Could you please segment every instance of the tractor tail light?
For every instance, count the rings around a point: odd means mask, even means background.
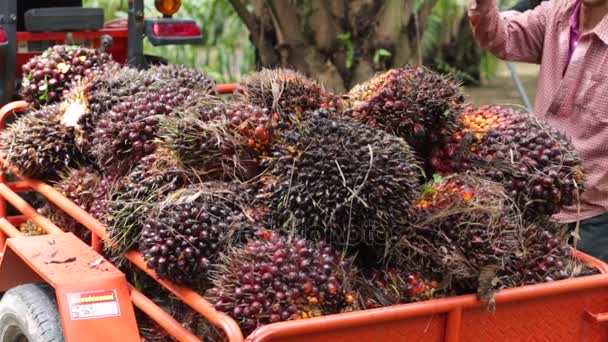
[[[200,43],[202,40],[200,27],[193,20],[179,19],[158,18],[160,19],[146,19],[146,34],[153,45],[192,44]]]
[[[0,28],[0,44],[4,44],[8,42],[8,39],[6,31],[4,29]]]
[[[196,23],[193,22],[189,23],[157,23],[152,26],[152,30],[155,35],[161,37],[200,37],[201,33],[201,30]]]

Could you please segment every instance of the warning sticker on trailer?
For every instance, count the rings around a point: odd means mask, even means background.
[[[74,320],[90,319],[116,316],[120,316],[120,312],[117,297],[116,290],[105,290],[103,291],[72,293],[67,294],[70,309],[71,319]]]

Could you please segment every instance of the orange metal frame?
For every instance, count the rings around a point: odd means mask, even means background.
[[[125,341],[136,340],[137,324],[130,319],[131,303],[150,317],[180,341],[201,341],[151,300],[128,284],[121,273],[116,271],[108,261],[104,263],[114,278],[109,280],[98,274],[98,270],[80,269],[75,273],[73,269],[59,267],[42,262],[52,254],[51,242],[62,247],[64,255],[72,253],[82,259],[82,265],[90,265],[89,261],[99,257],[103,240],[108,238],[105,227],[85,211],[46,183],[23,176],[0,155],[0,250],[4,251],[0,264],[0,291],[25,282],[46,281],[57,288],[65,285],[68,289],[56,290],[67,341]],[[519,321],[499,320],[494,316],[483,312],[486,303],[478,301],[474,294],[410,304],[272,324],[261,327],[247,337],[247,341],[348,341],[356,339],[420,340],[454,342],[470,340],[466,325],[486,325],[495,330],[492,324],[510,325],[532,317],[520,317]],[[595,325],[608,322],[608,273],[608,266],[600,261],[577,251],[578,258],[598,269],[601,274],[534,285],[500,291],[495,297],[499,310],[496,315],[510,307],[521,316],[521,306],[559,308],[554,315],[573,312],[574,320],[584,316],[586,326],[575,321],[578,330],[588,329],[588,324]],[[118,298],[129,298],[130,303],[119,303],[129,316],[109,324],[119,324],[123,329],[105,329],[120,336],[98,338],[85,329],[101,329],[109,323],[105,318],[85,323],[70,320],[70,313],[64,298],[67,291],[72,291],[69,286],[81,287],[74,283],[82,282],[80,272],[87,272],[86,279],[93,279],[84,286],[86,290],[105,288],[109,281],[111,288],[120,289]],[[216,311],[210,303],[194,291],[159,278],[146,264],[142,255],[136,251],[130,251],[125,255],[131,263],[142,270],[224,332],[230,342],[243,341],[243,336],[236,322],[226,315]],[[17,192],[36,191],[92,231],[90,247],[70,234],[65,233],[23,200]],[[14,226],[28,219],[32,220],[50,234],[37,237],[23,237]],[[13,112],[26,110],[27,103],[21,101],[8,104],[0,110],[0,132],[6,120]],[[604,341],[608,339],[608,329],[594,326],[591,341]],[[218,85],[218,91],[223,94],[231,93],[237,88],[235,84]],[[7,217],[7,201],[19,210],[23,215]],[[6,182],[6,169],[17,176],[20,181]],[[560,306],[561,301],[570,300],[578,306],[574,309]],[[513,337],[492,337],[491,341],[513,341]],[[526,334],[536,334],[538,331],[526,330]],[[581,340],[565,338],[561,342]],[[479,337],[474,337],[480,341],[490,341]]]
[[[41,181],[29,178],[20,174],[19,170],[8,164],[4,156],[0,156],[1,167],[0,172],[0,248],[3,252],[0,264],[0,290],[4,291],[19,284],[44,281],[55,287],[66,341],[70,342],[91,341],[140,341],[136,322],[134,318],[132,305],[134,305],[180,341],[196,342],[201,341],[151,300],[128,284],[121,273],[108,261],[104,260],[104,268],[81,267],[94,264],[99,260],[103,246],[102,241],[108,238],[105,226],[77,205],[65,197],[51,186]],[[133,251],[127,254],[127,259],[144,271],[213,324],[224,331],[230,342],[238,342],[243,340],[243,336],[236,322],[226,315],[216,311],[210,303],[194,291],[159,278],[152,269],[148,269],[141,253]],[[120,318],[102,318],[86,320],[72,320],[66,297],[68,293],[100,290],[117,289],[121,314]],[[92,231],[90,248],[72,235],[64,232],[47,218],[40,214],[17,194],[25,191],[36,191]],[[48,235],[36,237],[24,237],[15,226],[29,219],[40,226]],[[29,105],[23,101],[8,103],[0,111],[0,131],[4,128],[7,118],[14,113],[26,110]],[[76,256],[77,260],[73,263],[57,264],[50,262],[50,257],[45,252],[59,251],[53,258]],[[218,91],[223,94],[232,93],[237,85],[231,84],[218,86]],[[24,215],[7,217],[7,202],[12,205]],[[7,169],[21,181],[7,182],[6,175]],[[80,265],[77,271],[65,265]],[[133,304],[121,302],[122,298],[127,298]],[[108,278],[108,273],[112,273],[113,277]],[[32,243],[36,239],[40,243]],[[81,272],[87,272],[86,276]]]

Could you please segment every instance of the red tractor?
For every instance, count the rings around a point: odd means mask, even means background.
[[[0,5],[0,106],[14,99],[21,75],[21,66],[34,56],[40,54],[49,47],[59,44],[77,45],[104,50],[110,53],[117,62],[129,64],[140,68],[150,63],[164,63],[162,58],[144,55],[143,40],[146,36],[153,45],[192,44],[202,42],[201,30],[193,20],[171,18],[180,8],[181,0],[156,0],[154,4],[163,17],[155,18],[145,18],[143,0],[128,0],[128,19],[105,22],[103,8],[82,8],[82,0],[1,0]]]

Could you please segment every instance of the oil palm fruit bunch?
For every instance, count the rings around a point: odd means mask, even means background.
[[[347,310],[354,304],[355,299],[350,287],[355,271],[350,260],[324,242],[315,243],[304,239],[281,236],[277,232],[262,231],[258,238],[250,240],[247,245],[235,248],[222,256],[218,269],[213,272],[213,288],[207,291],[206,297],[212,302],[216,309],[227,314],[236,320],[245,334],[249,334],[259,326],[275,322],[334,314]]]
[[[393,69],[378,75],[366,82],[355,86],[347,95],[347,103],[352,110],[352,114],[356,120],[394,134],[404,139],[425,159],[430,152],[429,147],[439,142],[442,136],[448,135],[458,128],[458,114],[461,109],[464,99],[457,83],[447,76],[441,75],[423,67],[410,66],[398,69]]]
[[[217,95],[216,84],[214,80],[195,68],[186,65],[171,64],[165,65],[152,66],[147,72],[150,76],[161,84],[180,87],[184,87],[197,89],[197,93],[212,95]]]
[[[49,105],[21,116],[2,133],[2,150],[9,163],[17,167],[23,175],[30,177],[48,179],[54,178],[64,170],[72,166],[76,166],[84,158],[76,146],[75,137],[75,129],[61,123],[63,112],[59,105]]]
[[[322,108],[335,107],[340,106],[338,97],[330,92],[325,90],[319,83],[306,77],[299,72],[287,69],[265,69],[254,73],[243,79],[237,92],[241,95],[242,100],[256,106],[268,109],[282,122],[288,123],[293,120],[297,120],[300,116],[306,112]]]
[[[105,212],[105,207],[108,203],[108,190],[107,182],[102,175],[90,166],[71,169],[65,172],[59,180],[52,185],[66,197],[99,220]],[[86,241],[90,236],[90,231],[66,213],[52,204],[49,204],[45,207],[47,215],[49,215],[54,223],[65,230],[73,233],[80,238]]]
[[[440,284],[435,280],[429,280],[424,276],[418,273],[409,273],[404,271],[400,268],[390,267],[380,269],[369,269],[362,271],[355,282],[357,305],[359,309],[370,309],[400,304],[422,301],[441,297]]]
[[[113,187],[117,186],[118,182],[118,176],[110,174],[102,174],[96,188],[95,200],[89,205],[88,211],[92,216],[101,221],[107,214],[109,207],[111,199],[111,194],[113,190]]]
[[[31,220],[27,220],[27,221],[19,225],[19,230],[26,236],[37,236],[46,234],[46,232],[40,227],[32,221]]]
[[[565,231],[552,233],[543,227],[531,223],[521,234],[521,246],[518,251],[498,274],[498,287],[514,287],[558,280],[579,276],[584,272],[590,271],[583,264],[575,259],[572,248],[568,243],[569,234]]]
[[[191,332],[203,341],[223,342],[227,342],[228,339],[223,331],[213,325],[197,312],[182,301],[164,293],[160,293],[151,299],[155,304],[159,306],[166,312],[183,326],[187,330]],[[163,328],[155,322],[147,315],[140,311],[136,311],[136,317],[142,342],[177,342],[179,341]]]
[[[426,185],[415,207],[416,220],[405,228],[400,239],[395,245],[394,251],[399,255],[394,262],[413,272],[438,274],[446,285],[446,289],[451,290],[455,288],[468,288],[484,295],[493,290],[482,286],[480,277],[486,274],[486,270],[493,269],[497,271],[517,251],[519,234],[521,230],[518,213],[507,193],[499,184],[484,179],[474,174],[460,174],[444,178],[436,177],[434,181]]]
[[[583,178],[581,161],[570,140],[564,135],[529,114],[506,108],[485,106],[480,108],[468,108],[462,114],[463,130],[451,136],[450,140],[435,156],[432,163],[438,172],[457,172],[474,168],[481,169],[489,179],[502,183],[528,216],[549,215],[557,213],[561,207],[574,204],[578,195],[583,189]]]
[[[157,90],[160,86],[150,75],[143,71],[128,67],[124,67],[116,64],[107,67],[104,72],[91,75],[73,85],[70,91],[65,97],[68,115],[64,121],[77,128],[77,141],[81,150],[88,152],[92,142],[92,135],[102,114],[109,111],[113,106],[125,101],[131,96],[136,96],[147,91]]]
[[[187,88],[179,88],[169,87],[129,97],[122,102],[113,106],[111,110],[102,114],[92,135],[92,148],[91,152],[100,166],[113,166],[124,162],[132,164],[146,155],[153,153],[156,148],[155,140],[160,117],[171,114],[176,107],[192,99],[192,92]]]
[[[221,329],[215,327],[198,313],[182,301],[167,295],[160,294],[152,300],[186,329],[204,341],[223,342],[229,341]],[[144,313],[136,311],[136,317],[141,337],[143,342],[178,342],[178,340]]]
[[[107,64],[111,64],[112,60],[110,55],[106,53],[101,53],[95,50],[80,47],[72,46],[57,45],[48,49],[40,55],[30,59],[27,63],[22,66],[23,75],[20,93],[24,100],[36,107],[61,101],[67,93],[72,85],[72,81],[77,81],[94,73],[103,71]]]
[[[141,159],[137,165],[124,176],[118,179],[115,185],[111,187],[110,200],[107,210],[107,214],[102,217],[102,222],[107,225],[110,238],[108,242],[108,251],[114,255],[119,255],[136,246],[147,215],[153,205],[163,199],[168,194],[181,188],[190,182],[189,176],[180,166],[178,161],[167,151],[163,149],[159,149],[152,154]],[[119,171],[111,171],[119,174]]]
[[[250,105],[238,103],[227,103],[209,98],[194,106],[183,108],[172,116],[161,119],[158,137],[162,146],[174,152],[177,158],[187,167],[195,170],[206,179],[222,179],[234,177],[249,179],[257,174],[258,159],[262,156],[266,155],[272,141],[273,133],[273,128],[268,110]]]
[[[408,210],[416,197],[421,171],[419,164],[405,141],[382,131],[349,120],[339,121],[327,118],[331,115],[328,110],[322,109],[314,114],[297,129],[284,131],[266,166],[269,170],[260,177],[260,187],[257,197],[259,205],[267,209],[270,225],[289,230],[297,230],[303,235],[313,239],[328,239],[340,246],[361,248],[370,246],[367,242],[373,242],[373,246],[382,247],[392,236],[393,227],[408,219]]]
[[[207,279],[209,270],[215,266],[220,255],[232,244],[245,241],[255,230],[254,225],[245,215],[244,208],[247,203],[247,192],[230,183],[213,182],[194,185],[171,193],[150,212],[144,223],[139,245],[139,249],[143,254],[148,266],[156,271],[159,276],[180,284],[187,283],[192,285],[203,284]]]

